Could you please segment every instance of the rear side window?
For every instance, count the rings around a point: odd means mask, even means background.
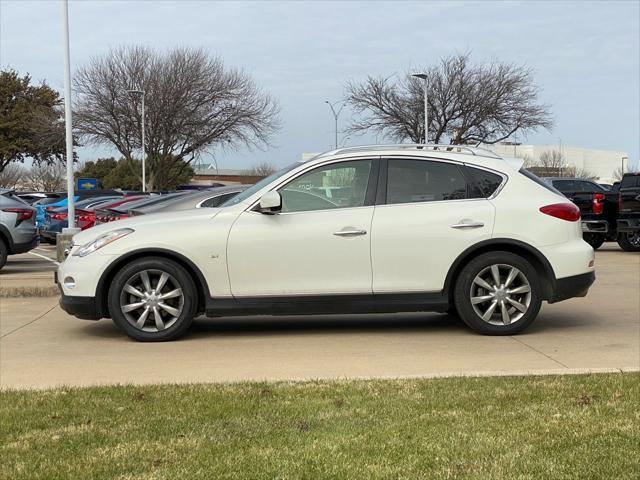
[[[492,196],[497,190],[503,182],[503,177],[494,173],[484,170],[467,166],[466,167],[467,171],[476,185],[480,189],[481,197],[486,198]]]
[[[388,163],[387,194],[387,204],[393,204],[450,200],[463,199],[467,198],[467,182],[459,167],[454,164],[423,160],[390,159]]]
[[[620,188],[629,188],[633,187],[638,186],[640,185],[640,175],[628,175],[623,177],[620,184]]]

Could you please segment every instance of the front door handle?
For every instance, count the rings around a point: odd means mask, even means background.
[[[451,224],[451,228],[459,229],[474,228],[479,228],[484,226],[483,222],[474,221],[466,219],[462,219],[459,223],[452,225]]]
[[[364,235],[368,232],[366,230],[353,228],[349,227],[342,230],[333,233],[333,235],[340,236],[353,236]]]

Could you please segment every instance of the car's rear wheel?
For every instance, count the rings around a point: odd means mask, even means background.
[[[541,304],[540,283],[535,268],[523,258],[510,252],[491,252],[479,256],[471,260],[462,270],[457,279],[454,294],[455,306],[461,319],[471,328],[480,333],[490,335],[511,335],[521,332],[531,324],[538,314]]]
[[[0,269],[2,269],[6,263],[8,254],[8,249],[3,239],[0,238]]]
[[[624,250],[630,252],[636,252],[640,251],[640,232],[630,232],[626,233],[620,233],[618,236],[617,241],[620,247]]]
[[[108,300],[110,313],[115,324],[129,336],[137,341],[164,341],[176,339],[185,333],[192,321],[197,303],[195,285],[189,273],[179,264],[171,260],[158,257],[150,257],[136,260],[121,269],[115,276],[110,287]]]

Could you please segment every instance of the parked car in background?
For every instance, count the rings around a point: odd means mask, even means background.
[[[597,250],[606,240],[616,241],[616,224],[618,212],[618,194],[606,189],[595,182],[578,178],[558,177],[545,177],[543,180],[571,200],[580,209],[582,230],[584,240]]]
[[[619,216],[617,221],[618,241],[619,245],[626,251],[631,251],[636,252],[640,251],[640,172],[624,174],[620,182],[619,191]]]
[[[96,211],[101,211],[106,209],[115,208],[130,202],[134,202],[147,197],[147,195],[138,195],[121,198],[107,200],[98,204],[76,210],[76,226],[82,230],[93,227],[96,220]]]
[[[23,200],[28,203],[32,205],[37,202],[41,202],[49,199],[53,202],[59,200],[66,195],[60,193],[44,192],[17,192],[16,195]]]
[[[52,209],[45,210],[45,221],[43,226],[40,230],[40,237],[44,242],[52,244],[56,243],[56,237],[62,230],[68,226],[68,205]],[[92,197],[81,200],[75,203],[75,209],[80,210],[92,208],[95,205],[114,200],[121,199],[121,196],[99,196],[97,197]]]
[[[0,189],[0,269],[6,264],[7,256],[27,252],[38,245],[38,236],[35,221],[36,210],[18,197],[13,190],[4,189]]]
[[[488,151],[462,146],[398,145],[339,149],[287,167],[261,180],[215,209],[204,208],[135,217],[95,227],[75,235],[71,249],[55,274],[62,293],[60,304],[65,311],[80,318],[95,319],[110,317],[128,336],[144,342],[175,339],[186,332],[196,314],[219,315],[354,313],[419,311],[454,311],[472,329],[487,335],[513,335],[526,329],[535,319],[544,300],[551,303],[585,295],[595,278],[593,249],[582,239],[579,209],[549,185],[522,168],[522,160],[506,160]]]
[[[148,206],[157,205],[164,203],[188,194],[188,191],[180,191],[182,192],[177,192],[158,195],[151,195],[133,202],[128,203],[116,207],[100,209],[96,210],[95,225],[111,222],[128,218],[130,215],[131,210]]]
[[[180,196],[164,202],[134,208],[129,211],[131,217],[132,216],[191,209],[194,208],[209,208],[218,207],[242,191],[246,190],[247,185],[238,185],[234,186],[225,186],[202,191],[198,191]]]

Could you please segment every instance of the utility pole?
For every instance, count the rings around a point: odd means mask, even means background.
[[[70,43],[69,38],[68,0],[61,0],[63,20],[63,39],[64,43],[63,47],[64,55],[64,99],[65,121],[66,153],[67,194],[68,208],[68,234],[78,233],[74,230],[75,224],[74,180],[73,165],[74,156],[73,151],[72,120],[71,93]]]
[[[424,143],[427,144],[429,143],[428,137],[429,127],[428,102],[428,87],[429,89],[428,75],[424,73],[414,74],[412,76],[423,80],[424,100],[424,118],[425,126]]]
[[[327,100],[325,100],[325,104],[326,103],[330,106],[335,122],[335,127],[334,131],[335,135],[335,149],[338,149],[338,118],[341,112],[344,107],[344,103],[342,102],[335,102],[335,104],[342,103],[337,113],[333,104]]]
[[[145,90],[127,90],[128,93],[141,94],[141,105],[142,109],[141,120],[142,124],[141,127],[141,136],[142,158],[141,162],[142,164],[142,192],[146,192],[146,162],[145,139]]]

